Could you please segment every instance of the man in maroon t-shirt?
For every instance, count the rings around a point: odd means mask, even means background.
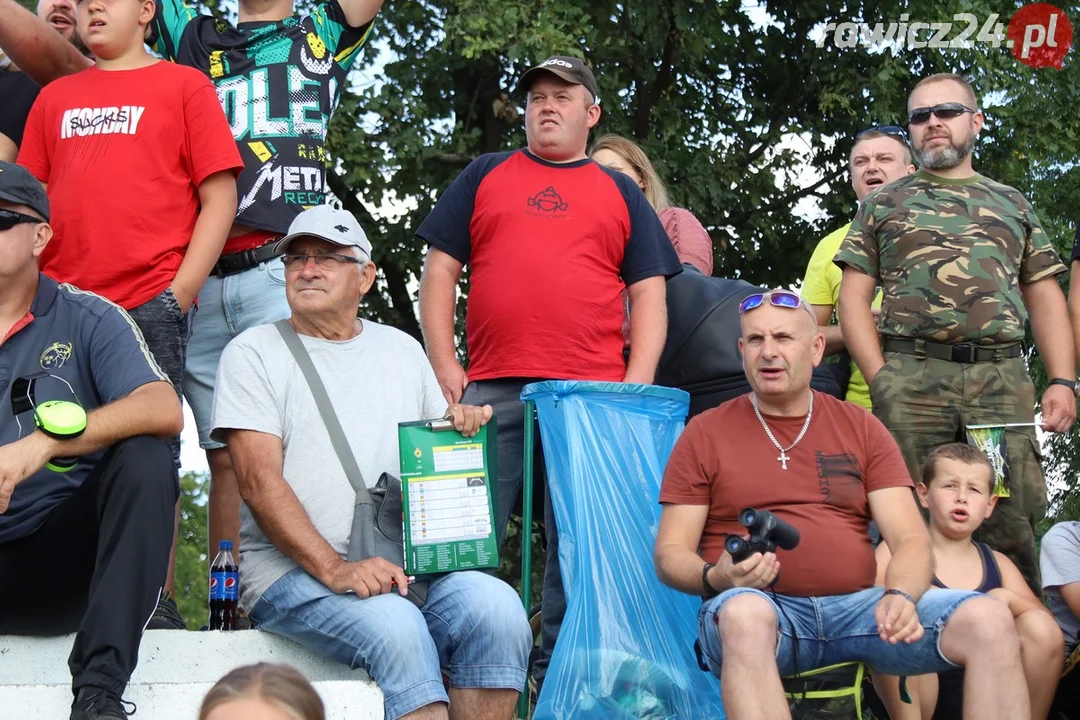
[[[791,292],[776,290],[749,296],[740,304],[743,366],[753,391],[692,419],[670,455],[659,497],[663,507],[654,558],[662,582],[705,599],[699,615],[699,644],[711,671],[720,677],[725,707],[732,720],[790,718],[779,677],[843,662],[861,661],[886,674],[914,675],[962,666],[966,668],[966,718],[1030,718],[1014,623],[1004,603],[966,591],[928,589],[933,565],[928,535],[910,491],[912,483],[897,446],[881,423],[865,409],[810,390],[810,378],[824,351],[824,338],[808,305]],[[724,545],[727,535],[747,537],[737,518],[744,507],[771,512],[800,531],[795,549],[758,553],[734,564]],[[883,587],[874,587],[875,561],[867,530],[872,518],[893,552]]]
[[[498,441],[497,529],[501,540],[522,484],[523,405],[519,397],[525,383],[545,379],[652,383],[666,335],[665,278],[682,271],[676,253],[662,225],[638,186],[626,175],[600,166],[586,156],[587,136],[600,117],[596,81],[590,69],[578,58],[554,56],[523,74],[517,87],[526,93],[526,149],[482,155],[470,164],[443,194],[417,232],[430,246],[418,297],[427,352],[447,400],[492,405],[499,420]],[[543,596],[543,638],[533,677],[542,680],[565,609],[557,555],[557,536],[550,502],[544,512],[548,544]],[[466,327],[469,361],[468,374],[458,361],[454,338],[455,290],[465,264],[471,269]],[[623,360],[623,291],[630,298],[630,357]]]

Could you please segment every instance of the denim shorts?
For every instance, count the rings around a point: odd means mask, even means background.
[[[250,269],[226,277],[208,276],[198,296],[199,316],[189,343],[183,389],[197,425],[200,447],[207,449],[222,448],[224,444],[210,440],[213,393],[220,357],[227,343],[246,329],[288,318],[290,314],[285,292],[284,265],[278,257]]]
[[[383,691],[385,719],[392,720],[432,703],[449,701],[442,680],[441,667],[448,667],[451,686],[463,688],[523,690],[528,657],[533,636],[522,603],[509,585],[485,573],[466,571],[451,573],[432,583],[423,611],[398,594],[383,594],[364,600],[353,594],[336,594],[298,567],[274,582],[256,603],[250,615],[259,629],[288,637],[319,655],[368,672]]]
[[[943,628],[957,608],[966,601],[982,595],[976,592],[931,588],[923,594],[916,606],[925,633],[918,642],[892,644],[880,639],[874,611],[884,592],[883,587],[873,587],[846,595],[811,597],[774,596],[758,589],[738,588],[727,591],[703,603],[699,615],[699,639],[705,660],[715,676],[721,676],[722,649],[717,630],[717,617],[725,602],[742,594],[755,594],[765,599],[772,605],[777,617],[778,641],[776,657],[780,675],[786,676],[840,663],[860,661],[884,674],[908,676],[945,671],[959,667],[944,657],[939,647]],[[796,644],[798,649],[798,668],[795,662]]]
[[[139,328],[148,347],[160,369],[169,379],[177,393],[181,398],[186,355],[196,312],[194,303],[185,314],[172,291],[168,288],[156,296],[127,312]],[[169,439],[168,443],[176,468],[180,468],[180,440],[178,436]]]

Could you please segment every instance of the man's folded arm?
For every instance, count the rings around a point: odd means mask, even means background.
[[[283,447],[281,438],[271,434],[252,430],[229,429],[226,434],[228,447],[236,473],[241,497],[249,508],[257,524],[274,547],[316,579],[329,587],[334,569],[343,562],[342,558],[316,529],[295,493],[283,476]]]
[[[708,515],[709,505],[687,505],[664,503],[654,550],[654,563],[658,577],[664,584],[691,595],[703,595],[704,589],[701,578],[705,561],[696,552]]]
[[[182,431],[183,425],[182,409],[175,390],[167,381],[153,381],[137,387],[124,397],[90,411],[87,415],[86,429],[79,437],[63,440],[51,439],[50,457],[74,457],[89,454],[111,446],[124,439],[140,435],[150,435],[164,439],[176,436]]]
[[[43,20],[13,0],[0,0],[0,45],[15,64],[33,80],[43,86],[60,77],[78,72],[92,66],[93,62],[84,56],[70,43]]]

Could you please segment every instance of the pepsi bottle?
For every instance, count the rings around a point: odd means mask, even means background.
[[[219,550],[211,566],[209,586],[209,599],[210,613],[208,625],[210,630],[235,630],[239,593],[239,578],[238,567],[232,555],[232,540],[224,540],[219,542]]]

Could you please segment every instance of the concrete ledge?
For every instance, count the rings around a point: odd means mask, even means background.
[[[221,676],[236,667],[261,661],[284,663],[296,668],[312,682],[326,705],[328,720],[378,720],[384,716],[382,693],[366,673],[318,657],[289,640],[258,631],[220,632],[191,632],[168,630],[146,631],[141,645],[139,663],[124,698],[139,706],[135,717],[150,720],[195,720],[203,696]],[[67,720],[72,699],[67,661],[74,635],[55,638],[35,638],[0,636],[0,720]]]

